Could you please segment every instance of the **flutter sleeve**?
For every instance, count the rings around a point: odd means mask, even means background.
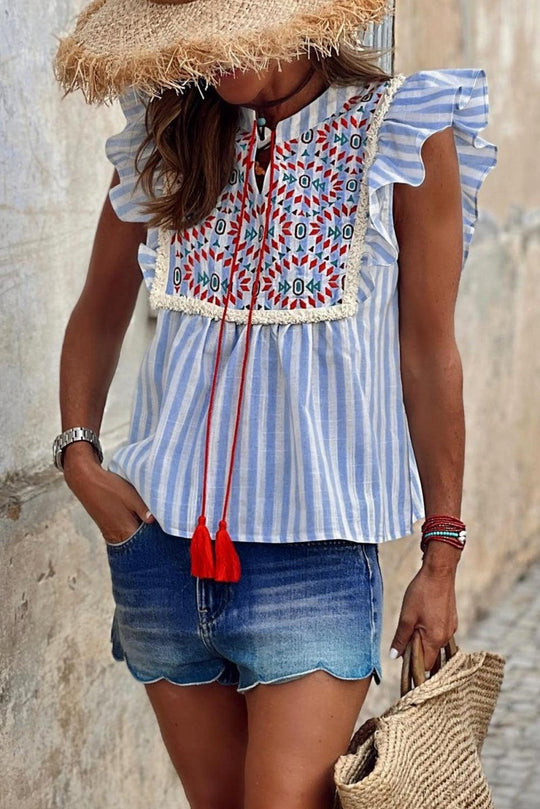
[[[146,223],[152,216],[141,208],[148,199],[141,186],[136,184],[139,174],[136,167],[136,156],[139,148],[146,136],[146,128],[145,123],[146,107],[136,91],[130,88],[120,98],[120,104],[126,120],[125,128],[120,132],[112,136],[106,141],[105,148],[107,157],[118,172],[120,182],[108,192],[113,209],[122,221]],[[155,275],[158,241],[158,228],[148,228],[146,243],[139,244],[138,259],[146,286],[151,289]],[[139,162],[139,167],[144,166],[144,160],[149,153],[149,149],[142,153]]]
[[[140,185],[135,186],[139,175],[136,166],[136,157],[138,149],[146,136],[145,119],[146,108],[136,91],[130,88],[119,99],[126,121],[126,126],[122,131],[112,136],[106,141],[105,148],[107,158],[117,170],[120,180],[119,184],[110,190],[109,197],[114,210],[120,219],[127,222],[146,222],[151,216],[142,210],[141,205],[148,200]],[[138,166],[144,165],[144,155],[142,155]]]
[[[447,70],[418,72],[404,79],[395,92],[380,128],[376,155],[369,174],[369,230],[368,241],[373,260],[381,264],[395,261],[398,254],[398,246],[390,214],[392,186],[397,182],[419,187],[426,176],[421,154],[422,146],[430,136],[449,127],[453,127],[461,177],[464,249],[463,264],[466,260],[478,215],[478,193],[485,178],[497,161],[497,148],[479,135],[488,122],[488,93],[485,71],[478,69]]]

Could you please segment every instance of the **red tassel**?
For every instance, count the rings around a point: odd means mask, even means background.
[[[216,560],[214,576],[216,581],[227,582],[238,582],[241,574],[241,567],[239,558],[227,529],[227,525],[225,520],[220,520],[219,527],[216,536],[216,543],[215,547],[216,555]]]
[[[191,558],[191,574],[199,578],[214,578],[215,563],[214,562],[212,542],[206,523],[206,518],[202,515],[198,518],[198,523],[191,540],[190,548]]]

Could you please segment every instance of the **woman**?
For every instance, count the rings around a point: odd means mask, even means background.
[[[332,804],[334,760],[344,751],[373,676],[380,683],[381,581],[377,544],[411,533],[413,523],[425,515],[422,565],[406,591],[390,657],[400,656],[415,630],[420,633],[428,669],[457,627],[455,573],[466,535],[460,519],[464,442],[461,364],[454,336],[454,311],[459,279],[476,218],[476,193],[495,160],[493,147],[478,139],[488,111],[482,71],[444,71],[389,78],[350,43],[355,29],[381,18],[383,4],[372,0],[251,3],[162,2],[98,0],[81,16],[74,35],[60,45],[57,74],[68,89],[81,87],[90,101],[120,95],[128,126],[106,144],[116,171],[99,223],[86,285],[68,324],[61,360],[62,435],[54,446],[69,485],[105,536],[116,606],[111,635],[114,654],[145,687],[191,807],[321,809]],[[115,452],[107,470],[100,466],[99,429],[109,386],[140,284],[140,268],[158,313],[157,330],[140,370],[128,443]]]

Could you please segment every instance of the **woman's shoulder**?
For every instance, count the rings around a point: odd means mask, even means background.
[[[380,131],[379,155],[381,159],[402,167],[405,172],[410,172],[416,159],[420,168],[420,149],[427,138],[443,129],[452,127],[458,143],[468,144],[469,148],[483,153],[483,157],[494,163],[497,150],[478,136],[488,123],[489,108],[486,72],[480,68],[463,68],[420,71],[407,76],[400,74],[391,78],[387,84],[387,103]]]
[[[482,68],[464,68],[420,71],[407,76],[397,75],[387,82],[385,109],[378,135],[377,152],[369,176],[370,220],[387,253],[397,257],[397,245],[388,232],[384,217],[385,192],[398,183],[420,187],[425,176],[422,148],[428,138],[445,129],[452,127],[455,139],[463,194],[464,258],[466,258],[478,213],[477,198],[480,187],[490,170],[496,165],[497,151],[495,146],[479,135],[487,124],[489,108],[486,74]]]
[[[125,120],[125,125],[122,130],[110,136],[105,143],[105,152],[108,159],[117,171],[121,182],[110,190],[109,195],[111,203],[119,218],[129,222],[147,222],[151,216],[144,211],[142,206],[148,201],[142,187],[136,183],[139,176],[136,166],[140,147],[146,139],[147,133],[145,121],[147,103],[142,95],[134,87],[129,87],[118,98]],[[141,155],[139,164],[145,157]]]
[[[476,127],[478,131],[486,125],[489,110],[487,76],[483,68],[467,68],[453,69],[446,69],[418,71],[409,75],[398,74],[390,80],[392,91],[392,103],[389,110],[390,118],[420,125],[456,116],[467,117],[472,127]]]
[[[479,82],[486,83],[486,73],[484,69],[480,67],[468,67],[466,68],[444,68],[420,70],[409,74],[396,74],[402,78],[402,83],[410,88],[426,90],[432,88],[454,88],[458,86],[466,87],[473,86]]]

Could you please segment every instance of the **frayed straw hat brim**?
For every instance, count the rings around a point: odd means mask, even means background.
[[[387,0],[277,0],[200,0],[179,4],[152,3],[147,0],[95,0],[78,16],[74,33],[60,41],[55,61],[55,76],[68,93],[80,88],[89,102],[112,100],[130,86],[152,96],[169,86],[179,89],[200,78],[210,85],[224,72],[233,68],[263,70],[270,60],[289,60],[313,48],[325,55],[338,48],[342,39],[373,22],[379,22],[388,11]]]

